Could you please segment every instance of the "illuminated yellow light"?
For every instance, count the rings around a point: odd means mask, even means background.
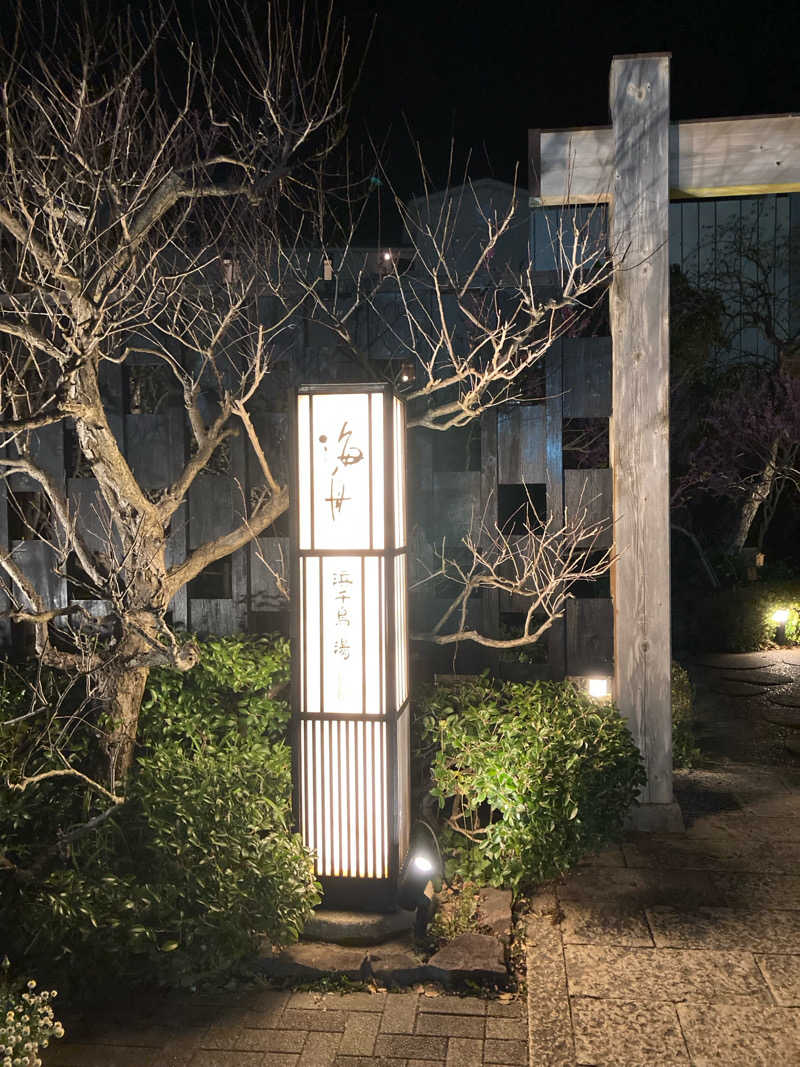
[[[392,257],[392,253],[389,251],[384,251],[383,255],[383,259],[386,263],[387,262],[391,261]]]
[[[433,864],[426,856],[418,855],[414,857],[412,863],[415,868],[422,873],[427,874],[432,872],[434,868]]]
[[[788,621],[790,613],[789,609],[778,609],[772,613],[772,621],[779,625],[783,625]]]
[[[589,678],[587,687],[589,695],[594,698],[606,698],[609,694],[609,680],[606,678]]]
[[[390,871],[390,838],[407,841],[408,786],[396,766],[388,767],[390,730],[396,730],[392,752],[400,742],[408,746],[408,665],[405,536],[405,432],[403,404],[378,389],[305,391],[297,396],[298,531],[299,565],[298,596],[300,755],[300,822],[305,843],[316,853],[316,872],[323,877],[386,879]],[[394,722],[394,714],[405,707],[403,733]],[[408,754],[396,757],[408,767]]]

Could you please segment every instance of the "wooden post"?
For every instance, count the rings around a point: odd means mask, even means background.
[[[617,267],[611,292],[611,314],[613,349],[613,412],[611,432],[616,549],[618,554],[613,585],[615,625],[615,698],[645,759],[648,780],[641,799],[650,811],[639,809],[634,818],[642,828],[675,828],[681,819],[672,794],[669,494],[669,348],[668,201],[669,55],[616,56],[611,65],[610,102],[614,133],[614,171],[611,240]]]

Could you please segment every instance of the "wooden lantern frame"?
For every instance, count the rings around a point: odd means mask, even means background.
[[[323,886],[326,905],[382,911],[394,908],[398,875],[409,844],[410,737],[404,405],[384,383],[305,385],[293,392],[291,408],[292,479],[291,536],[293,765],[295,820],[306,844],[315,852],[315,871]]]

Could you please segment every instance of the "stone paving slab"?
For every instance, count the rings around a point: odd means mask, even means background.
[[[726,834],[740,847],[746,847],[749,841],[755,846],[768,842],[800,842],[800,819],[788,816],[761,816],[757,818],[743,811],[707,817],[692,824],[686,836],[688,841],[695,841],[719,835],[723,841]]]
[[[564,954],[569,991],[571,996],[584,996],[636,1002],[659,1001],[727,1001],[758,1004],[771,1002],[768,988],[750,952],[661,948],[627,948],[585,945],[564,945]]]
[[[613,1002],[574,996],[571,1001],[577,1060],[578,1064],[607,1065],[611,1067],[642,1067],[686,1065],[690,1062],[675,1006],[671,1004],[623,1002]]]
[[[800,818],[800,792],[788,791],[741,799],[743,808],[748,815],[769,818]]]
[[[641,946],[652,947],[653,942],[644,909],[624,905],[614,902],[579,902],[562,900],[561,906],[563,918],[560,926],[563,944],[583,944]]]
[[[756,956],[756,961],[778,1005],[800,1007],[800,955],[792,955],[777,954],[773,955]],[[800,948],[796,943],[790,947]]]
[[[552,899],[539,901],[528,921],[527,928],[527,967],[529,1046],[531,1062],[539,1067],[570,1067],[575,1064],[575,1049],[569,1002],[564,954],[560,931],[556,921],[557,910],[554,893]]]
[[[722,681],[734,681],[742,683],[748,683],[763,687],[781,686],[793,683],[793,675],[771,669],[761,669],[759,670],[745,670],[727,671],[718,676]]]
[[[771,724],[782,728],[791,730],[800,729],[800,700],[799,698],[794,706],[771,706],[762,712],[762,718],[767,722]],[[781,701],[775,701],[776,705]]]
[[[680,1004],[678,1014],[692,1063],[700,1067],[713,1064],[723,1064],[727,1067],[778,1067],[786,1067],[800,1063],[800,1010],[776,1007],[755,1007],[724,1005]]]
[[[729,907],[745,907],[757,904],[766,908],[800,909],[800,876],[780,874],[736,873],[714,871],[707,873],[711,882],[714,899],[713,903]],[[712,902],[698,899],[695,904],[700,905]]]
[[[769,693],[768,698],[770,704],[786,708],[790,710],[800,708],[800,694],[796,690],[786,693]]]
[[[640,908],[654,904],[667,904],[696,906],[702,904],[712,905],[720,903],[719,888],[715,885],[713,873],[709,871],[681,870],[655,870],[647,868],[628,868],[612,869],[580,868],[573,871],[558,888],[558,897],[563,907],[567,901],[613,901],[622,906]]]
[[[762,690],[759,685],[749,682],[741,680],[730,680],[723,677],[711,677],[707,683],[708,687],[716,693],[736,699],[753,697],[761,694]]]
[[[579,862],[579,867],[624,867],[626,864],[625,857],[621,845],[617,844],[613,844],[601,850],[586,854]]]
[[[750,670],[754,668],[767,667],[771,665],[777,660],[782,658],[767,652],[756,652],[752,653],[713,653],[701,655],[693,659],[692,664],[709,668],[731,670]]]
[[[647,908],[647,916],[657,947],[688,948],[734,949],[753,951],[777,952],[786,946],[800,944],[800,911],[784,910],[716,908],[700,908],[688,912],[665,906]]]
[[[790,874],[800,869],[800,843],[779,841],[765,842],[750,842],[727,835],[726,839],[719,838],[672,840],[663,840],[663,835],[653,835],[654,840],[647,842],[633,841],[625,845],[625,853],[629,866],[636,868],[687,870],[725,870],[749,873],[773,872]]]
[[[779,769],[754,767],[751,774],[744,767],[727,764],[723,766],[713,766],[675,772],[674,790],[684,815],[712,813],[714,811],[735,810],[741,807],[739,798],[750,800],[788,791]]]

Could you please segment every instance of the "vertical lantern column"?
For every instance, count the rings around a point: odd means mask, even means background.
[[[403,406],[387,386],[350,384],[301,387],[296,394],[294,423],[293,564],[294,615],[293,654],[295,812],[304,841],[316,853],[316,871],[325,889],[325,903],[382,910],[392,907],[399,868],[407,847],[410,785],[407,610],[406,606],[407,560],[405,525],[405,422]]]

